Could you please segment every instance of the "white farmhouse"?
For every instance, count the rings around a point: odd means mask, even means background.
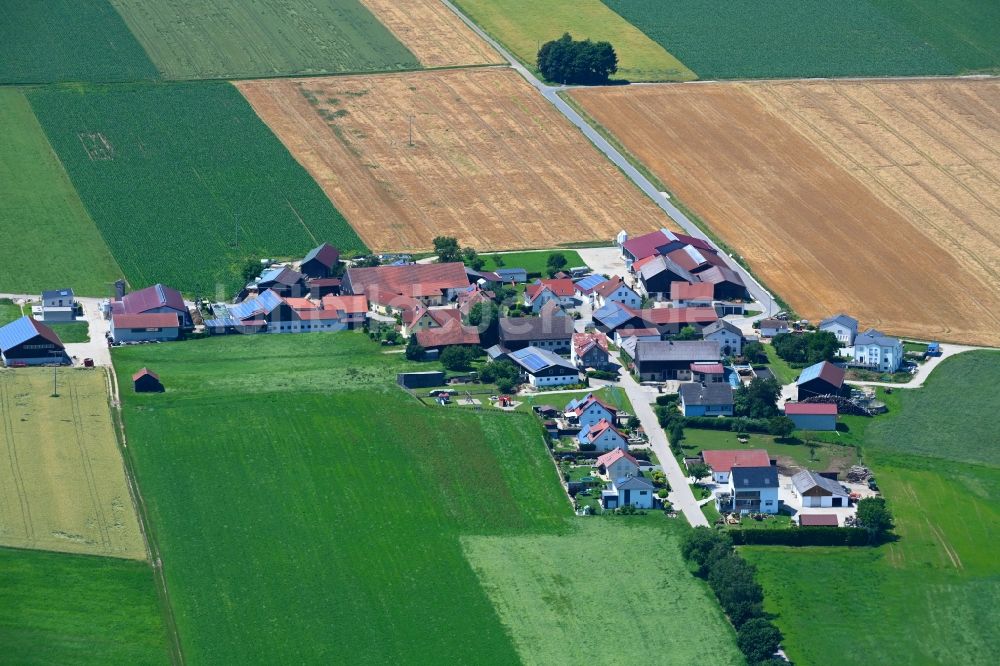
[[[777,514],[779,507],[779,489],[777,469],[774,465],[749,467],[735,466],[731,469],[728,486],[723,490],[716,490],[716,506],[719,511],[725,513],[760,513]]]
[[[703,339],[718,342],[720,349],[720,353],[722,357],[733,356],[739,356],[742,351],[743,335],[741,330],[733,324],[727,321],[721,319],[708,325],[702,331]]]
[[[614,480],[608,489],[603,490],[601,499],[605,509],[613,509],[628,505],[632,506],[638,509],[653,509],[655,487],[647,478],[635,476],[630,476]]]
[[[812,471],[805,470],[795,474],[792,478],[793,485],[801,497],[803,507],[847,507],[849,503],[849,492],[837,481],[820,475]]]
[[[903,345],[900,339],[887,336],[875,329],[869,329],[855,337],[853,351],[853,364],[862,367],[883,372],[894,372],[900,368],[903,360]]]
[[[609,479],[619,479],[631,476],[639,476],[639,466],[637,459],[621,448],[616,448],[602,455],[597,458],[596,465],[599,473],[604,475]]]
[[[858,332],[858,321],[852,317],[842,313],[830,317],[822,320],[818,327],[819,330],[833,333],[842,346],[845,347],[853,345]]]

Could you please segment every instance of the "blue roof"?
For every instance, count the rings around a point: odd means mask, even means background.
[[[592,274],[575,281],[575,285],[583,291],[590,290],[605,281],[605,279],[602,275]]]
[[[240,320],[247,319],[253,317],[260,312],[269,313],[281,304],[281,297],[271,290],[267,290],[255,298],[249,299],[239,304],[229,308],[229,315],[234,318]]]
[[[634,315],[622,307],[621,304],[611,301],[593,313],[593,319],[597,320],[604,324],[609,328],[616,328],[634,317]]]
[[[823,361],[803,369],[796,383],[801,384],[810,381],[819,377],[820,373],[824,366],[824,362]]]
[[[533,373],[549,367],[560,366],[575,370],[577,369],[567,360],[547,350],[531,346],[515,351],[509,354],[511,359],[523,367],[529,372]]]
[[[0,350],[7,350],[22,344],[43,333],[36,327],[41,325],[26,315],[0,328]]]

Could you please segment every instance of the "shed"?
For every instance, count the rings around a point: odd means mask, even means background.
[[[144,367],[132,376],[134,391],[138,393],[143,392],[163,392],[164,388],[157,374]]]
[[[424,371],[422,372],[409,372],[397,374],[397,383],[404,388],[425,388],[445,385],[445,373],[440,371]]]
[[[838,409],[836,404],[828,403],[799,403],[787,402],[785,406],[785,415],[794,422],[797,429],[820,431],[831,431],[836,430]]]
[[[802,527],[818,527],[822,526],[831,527],[835,527],[839,526],[837,514],[801,514],[799,517],[799,525]]]

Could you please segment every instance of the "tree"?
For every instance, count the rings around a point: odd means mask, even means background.
[[[711,468],[707,465],[703,463],[696,463],[688,467],[689,473],[693,478],[698,479],[711,475]]]
[[[627,421],[626,425],[629,430],[635,430],[642,424],[638,417],[634,415],[630,415]]]
[[[562,270],[567,265],[567,260],[564,254],[557,252],[549,255],[546,262],[547,268],[547,274],[551,277],[556,273]]]
[[[686,532],[681,543],[681,550],[684,558],[695,563],[700,567],[706,566],[711,559],[710,555],[714,549],[721,548],[725,551],[732,551],[732,541],[727,533],[704,527],[698,527]]]
[[[742,354],[749,363],[767,363],[767,355],[762,343],[754,341],[746,343],[743,347]]]
[[[454,371],[468,370],[475,355],[472,350],[464,346],[452,345],[444,348],[441,353],[440,358],[442,364],[446,369]]]
[[[764,379],[757,377],[752,380],[749,385],[743,385],[738,388],[734,396],[734,410],[736,415],[757,419],[764,418],[770,418],[778,415],[777,400],[781,392],[781,386],[774,378]]]
[[[685,341],[701,339],[701,334],[693,327],[688,325],[681,328],[677,334],[673,336],[673,339],[679,341]]]
[[[669,439],[672,446],[679,447],[681,442],[685,438],[683,423],[679,421],[675,421],[670,425],[669,434]]]
[[[538,67],[544,78],[552,82],[566,84],[604,84],[618,69],[617,55],[609,42],[593,42],[589,39],[580,41],[573,40],[569,33],[565,33],[561,38],[543,44],[537,54]]]
[[[506,265],[502,255],[498,254],[492,254],[491,258],[495,267],[497,268],[501,268]]]
[[[490,301],[485,301],[474,304],[470,310],[468,318],[468,324],[477,327],[480,334],[480,340],[484,347],[488,347],[497,343],[499,339],[499,307],[494,303]]]
[[[262,265],[258,259],[247,258],[242,268],[241,275],[244,283],[249,283],[261,273]]]
[[[461,256],[465,265],[477,271],[481,270],[485,264],[485,260],[481,257],[480,257],[475,249],[471,247],[462,248]]]
[[[417,361],[421,361],[425,356],[426,350],[417,341],[416,335],[410,335],[405,351],[405,356],[408,360]]]
[[[439,236],[433,239],[433,247],[440,263],[445,263],[456,262],[460,260],[460,253],[458,241],[455,237]]]
[[[381,265],[381,261],[378,256],[373,254],[358,259],[354,262],[354,266],[359,267],[377,267]]]
[[[837,356],[840,350],[840,344],[833,333],[825,331],[806,334],[778,333],[772,340],[772,344],[779,357],[791,363],[802,363],[813,364],[822,361],[831,361]]]
[[[773,416],[768,422],[768,433],[779,438],[787,438],[793,433],[796,427],[794,422],[788,416]]]
[[[517,366],[509,360],[499,360],[485,365],[479,372],[480,380],[486,383],[495,383],[499,384],[502,380],[507,379],[514,383],[519,379],[519,371]]]
[[[857,522],[858,526],[868,531],[871,540],[875,541],[894,528],[894,523],[892,515],[883,497],[866,497],[857,502]]]
[[[778,649],[781,639],[781,632],[766,618],[759,617],[745,622],[739,629],[737,633],[737,645],[746,657],[748,663],[753,664],[769,659]]]

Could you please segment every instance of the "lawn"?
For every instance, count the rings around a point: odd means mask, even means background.
[[[896,517],[898,541],[875,549],[777,548],[746,548],[743,553],[758,566],[759,578],[765,589],[767,610],[778,614],[777,623],[787,638],[784,643],[791,660],[801,663],[991,663],[995,646],[1000,643],[1000,620],[995,601],[1000,595],[1000,572],[993,552],[1000,515],[995,500],[1000,493],[1000,470],[994,448],[994,429],[982,415],[997,413],[1000,401],[995,390],[998,352],[968,352],[949,359],[934,371],[923,389],[895,390],[890,397],[890,411],[863,428],[865,462],[873,469]]]
[[[975,35],[961,48],[977,62],[998,63],[996,30],[989,32],[983,14],[987,0],[949,0],[933,11],[941,17],[960,13],[964,17],[948,19],[947,27],[929,27],[921,31],[940,38],[930,43],[907,28],[920,22],[918,9],[882,13],[867,0],[842,0],[833,4],[822,0],[773,0],[764,4],[753,0],[730,0],[707,11],[702,0],[676,0],[666,3],[655,0],[602,0],[609,7],[666,48],[703,79],[827,77],[840,76],[903,76],[959,73],[963,69],[949,58],[949,49],[944,48],[958,30],[971,27]],[[909,0],[914,5],[932,5],[931,0]],[[906,16],[912,20],[899,22],[893,16]],[[977,4],[974,12],[959,5]],[[879,5],[891,5],[890,0],[881,0]]]
[[[634,415],[634,411],[626,393],[622,388],[615,386],[608,386],[599,388],[579,390],[565,393],[555,393],[543,392],[527,395],[520,395],[515,398],[522,402],[516,409],[522,411],[531,411],[534,405],[550,405],[562,410],[570,400],[581,398],[593,392],[597,397],[611,406]]]
[[[149,564],[108,558],[0,548],[0,587],[3,591],[3,601],[0,605],[0,643],[4,649],[0,661],[27,665],[56,664],[170,664],[166,635]]]
[[[0,273],[0,292],[33,294],[60,286],[53,284],[52,266],[59,266],[58,280],[83,295],[107,295],[109,284],[121,276],[120,270],[55,154],[23,93],[11,88],[1,88],[0,93],[0,125],[8,130],[0,134],[0,236],[17,241],[3,256],[3,269]],[[4,43],[0,37],[0,68],[5,61],[2,55]]]
[[[689,428],[684,428],[685,437],[682,441],[685,457],[694,457],[702,450],[738,449],[743,450],[765,448],[771,456],[778,459],[778,464],[782,467],[805,468],[823,471],[834,469],[845,469],[858,460],[856,449],[852,446],[815,441],[815,458],[812,457],[809,444],[799,439],[792,439],[785,442],[778,442],[772,435],[750,434],[747,444],[739,443],[736,432]]]
[[[104,369],[59,369],[56,378],[59,397],[53,397],[53,371],[44,367],[0,370],[0,545],[143,559],[147,555],[126,480],[112,422]]]
[[[74,321],[76,322],[52,323],[48,324],[57,334],[63,343],[77,343],[89,341],[89,324],[85,321]]]
[[[499,253],[501,254],[485,253],[481,255],[485,262],[483,270],[490,271],[499,268],[524,268],[530,276],[547,278],[547,262],[550,255],[557,253],[562,254],[566,259],[566,265],[564,269],[568,274],[570,268],[585,266],[586,264],[575,250],[555,250],[551,251],[523,252]],[[500,266],[496,262],[497,257],[503,262]]]
[[[667,81],[690,80],[696,77],[687,67],[663,47],[597,0],[550,0],[542,3],[529,0],[459,0],[455,3],[465,13],[513,53],[517,58],[530,67],[535,67],[537,53],[542,43],[559,38],[564,32],[570,32],[575,39],[589,38],[598,41],[608,41],[615,47],[619,60],[619,70],[615,79],[637,81]]]
[[[113,358],[122,377],[140,365],[155,368],[168,388],[164,395],[123,394],[128,440],[159,543],[185,656],[196,663],[294,662],[354,663],[429,662],[445,654],[458,661],[489,660],[510,663],[517,659],[512,642],[462,552],[459,535],[563,531],[569,508],[557,482],[538,421],[528,415],[433,409],[421,405],[394,386],[395,371],[412,366],[400,357],[387,357],[361,334],[345,333],[248,338],[240,335],[186,343],[116,349]]]
[[[783,359],[777,353],[774,347],[769,344],[764,344],[763,346],[768,358],[768,365],[777,380],[783,385],[794,383],[801,372],[801,370],[793,368]]]
[[[365,250],[364,245],[321,190],[253,112],[241,95],[228,82],[33,89],[27,95],[46,133],[133,289],[161,281],[192,295],[227,298],[242,284],[241,271],[246,262],[264,257],[299,257],[324,239],[345,250]],[[58,238],[51,228],[45,238]]]
[[[159,78],[157,70],[119,15],[107,0],[47,0],[43,2],[7,2],[3,4],[3,19],[0,23],[0,83],[40,83],[66,81],[133,81]]]
[[[997,445],[997,426],[990,416],[1000,412],[1000,399],[995,389],[1000,381],[1000,351],[971,351],[949,358],[934,370],[922,389],[896,389],[892,395],[898,399],[904,418],[876,419],[866,431],[866,450],[920,455],[977,464],[1000,466],[1000,449]]]
[[[704,582],[688,574],[679,551],[679,533],[686,527],[657,515],[646,521],[639,517],[595,517],[574,521],[576,528],[570,534],[554,535],[463,537],[463,548],[511,635],[524,664],[639,663],[650,660],[681,664],[734,664],[743,662],[733,643],[734,633]],[[627,581],[620,580],[614,573],[627,574]]]
[[[20,318],[23,314],[20,306],[14,304],[12,300],[8,299],[0,299],[0,326]]]
[[[357,0],[291,0],[256,2],[241,2],[237,0],[173,0],[169,2],[149,0],[110,0],[167,79],[239,78],[394,70],[421,68],[418,60]]]

